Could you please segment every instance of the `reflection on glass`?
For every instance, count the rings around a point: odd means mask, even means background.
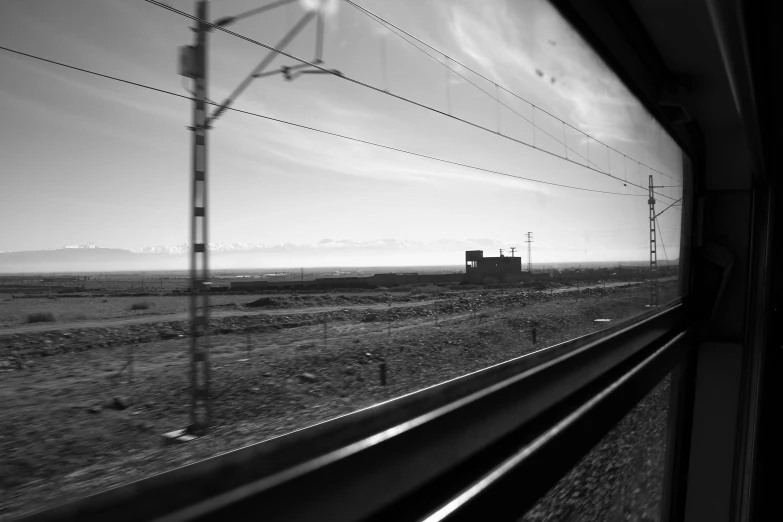
[[[666,433],[670,383],[669,374],[635,407],[566,475],[522,518],[519,522],[615,522],[624,521],[653,522],[659,521],[662,494],[666,446]]]
[[[191,101],[17,55],[4,55],[0,107],[6,125],[0,127],[0,156],[14,180],[0,192],[0,222],[15,224],[0,240],[0,472],[0,517],[69,499],[272,437],[604,328],[649,309],[654,293],[662,305],[678,295],[682,185],[688,178],[687,157],[595,53],[546,1],[404,0],[358,3],[377,14],[376,18],[346,2],[305,0],[238,21],[230,29],[271,46],[317,6],[325,6],[322,46],[314,20],[285,47],[291,55],[311,59],[314,52],[343,78],[301,69],[295,58],[278,56],[232,105],[245,113],[225,111],[208,133],[209,229],[213,427],[209,435],[182,446],[162,447],[161,436],[189,423],[188,227]],[[5,45],[90,70],[187,96],[193,81],[175,76],[174,51],[187,42],[191,20],[146,2],[9,2],[0,20]],[[221,101],[259,61],[260,47],[215,29],[209,34],[209,97]],[[248,12],[269,0],[212,1],[212,19]],[[396,28],[429,42],[429,48]]]

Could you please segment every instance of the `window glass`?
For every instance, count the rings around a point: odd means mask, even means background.
[[[661,521],[661,507],[666,450],[667,423],[671,377],[667,376],[632,410],[566,475],[522,518],[519,522],[577,520],[587,522],[624,520]]]
[[[205,142],[207,191],[192,170],[194,55],[180,47],[193,44],[194,1],[70,2],[11,2],[3,10],[0,149],[7,178],[0,194],[0,220],[8,225],[0,238],[0,414],[0,516],[13,515],[103,489],[297,429],[617,324],[666,304],[683,293],[683,184],[689,181],[688,158],[598,56],[547,2],[502,0],[294,1],[260,12],[267,0],[210,1],[209,21],[221,19],[231,34],[214,28],[207,36],[208,113],[231,101],[211,123]],[[208,218],[205,250],[209,257],[207,285],[210,335],[191,336],[190,301],[191,218],[202,224]],[[191,424],[192,353],[209,353],[210,431],[192,442],[163,446],[164,437]],[[277,55],[258,69],[271,47]]]

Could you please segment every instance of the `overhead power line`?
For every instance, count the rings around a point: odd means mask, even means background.
[[[598,230],[594,231],[572,232],[545,232],[537,233],[538,236],[543,237],[563,237],[568,236],[572,237],[601,236],[618,236],[644,234],[650,233],[648,230]],[[674,226],[664,227],[671,230],[680,230],[680,227]]]
[[[681,204],[683,198],[679,198],[679,199],[675,201],[665,208],[660,212],[658,212],[655,216],[656,220],[658,216],[659,216],[663,213],[670,208],[676,208],[677,205]]]
[[[75,70],[92,75],[124,83],[158,92],[172,95],[189,100],[193,98],[181,94],[139,83],[108,75],[81,68],[71,65],[41,57],[5,47],[0,46],[0,49],[13,53],[41,61],[46,62]]]
[[[576,150],[568,145],[565,136],[563,143],[555,136],[543,128],[538,126],[532,121],[509,105],[501,101],[498,96],[492,94],[474,82],[454,68],[449,66],[448,61],[452,59],[446,55],[443,63],[434,56],[411,41],[405,36],[398,31],[397,27],[390,24],[386,27],[393,33],[405,41],[437,63],[458,76],[470,84],[490,98],[510,111],[514,114],[533,126],[553,139],[558,143],[563,145],[567,150],[565,159],[567,159],[567,151],[571,151],[581,158],[594,166],[600,172],[606,175],[596,164]],[[360,8],[360,12],[369,18],[373,19],[373,15],[366,9]],[[534,111],[540,108],[529,102]],[[497,134],[503,135],[498,127]],[[499,85],[493,82],[496,88],[500,89]],[[385,51],[383,57],[385,63]],[[582,133],[589,138],[588,134]],[[383,25],[384,22],[378,22]],[[385,64],[384,66],[384,75],[385,73]],[[616,178],[610,174],[610,177]],[[451,115],[450,109],[448,114]],[[561,119],[560,121],[565,124]]]
[[[489,128],[408,98],[345,75],[345,74],[327,69],[313,62],[298,57],[282,50],[258,41],[187,13],[156,0],[143,0],[147,2],[208,26],[282,55],[344,80],[394,98],[452,119],[492,134],[545,153],[568,162],[578,165],[584,168],[613,178],[624,183],[647,191],[648,187],[629,182],[611,174],[578,162],[568,158],[507,135],[499,134]],[[659,193],[660,197],[672,200],[674,199]]]
[[[636,162],[652,171],[662,175],[670,179],[681,182],[681,180],[667,174],[659,171],[628,156],[622,152],[595,138],[562,119],[547,111],[542,109],[509,89],[486,76],[426,42],[392,23],[352,0],[343,0],[364,14],[372,18],[391,29],[399,36],[404,39],[429,56],[431,55],[405,38],[395,31],[398,31],[422,44],[448,59],[451,62],[462,67],[518,99],[534,107],[537,107],[540,111],[561,122],[574,130],[613,151]],[[468,80],[461,74],[459,75],[478,88],[484,90]],[[443,65],[455,72],[455,70],[444,63]]]
[[[488,173],[526,181],[564,188],[583,191],[621,196],[640,197],[647,196],[640,194],[628,194],[573,186],[529,178],[491,169],[454,161],[366,140],[321,129],[232,107],[228,107],[228,110],[251,116],[340,138],[356,142],[448,164]],[[30,58],[53,64],[103,78],[112,80],[161,93],[192,101],[192,97],[140,83],[127,80],[117,77],[96,72],[5,47],[0,45],[0,49]],[[213,102],[207,102],[211,105],[218,106],[221,104]]]
[[[657,216],[655,216],[656,226],[656,230],[657,230],[661,240],[661,244],[663,248],[665,258],[668,266],[669,262],[668,256],[666,252],[665,244],[664,240],[662,236],[662,233],[659,226],[658,225],[658,221]]]

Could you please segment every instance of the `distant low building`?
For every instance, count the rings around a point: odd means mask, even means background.
[[[466,278],[468,282],[473,283],[502,282],[513,282],[523,280],[523,273],[521,267],[521,258],[504,256],[502,254],[498,257],[484,257],[482,250],[475,250],[473,251],[466,251],[465,255],[466,265]]]

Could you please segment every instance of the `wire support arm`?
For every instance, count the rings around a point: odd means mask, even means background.
[[[297,0],[278,0],[278,1],[248,11],[234,16],[226,16],[215,21],[215,25],[223,27],[234,23],[245,18],[292,3],[299,1]]]
[[[682,201],[682,198],[680,198],[669,205],[660,212],[658,213],[654,216],[656,219],[664,212],[670,208],[678,204]]]
[[[213,121],[220,117],[225,111],[249,85],[252,81],[260,75],[281,52],[306,26],[316,15],[312,12],[307,12],[300,20],[278,43],[259,64],[222,103],[207,120],[206,124],[209,128]]]

